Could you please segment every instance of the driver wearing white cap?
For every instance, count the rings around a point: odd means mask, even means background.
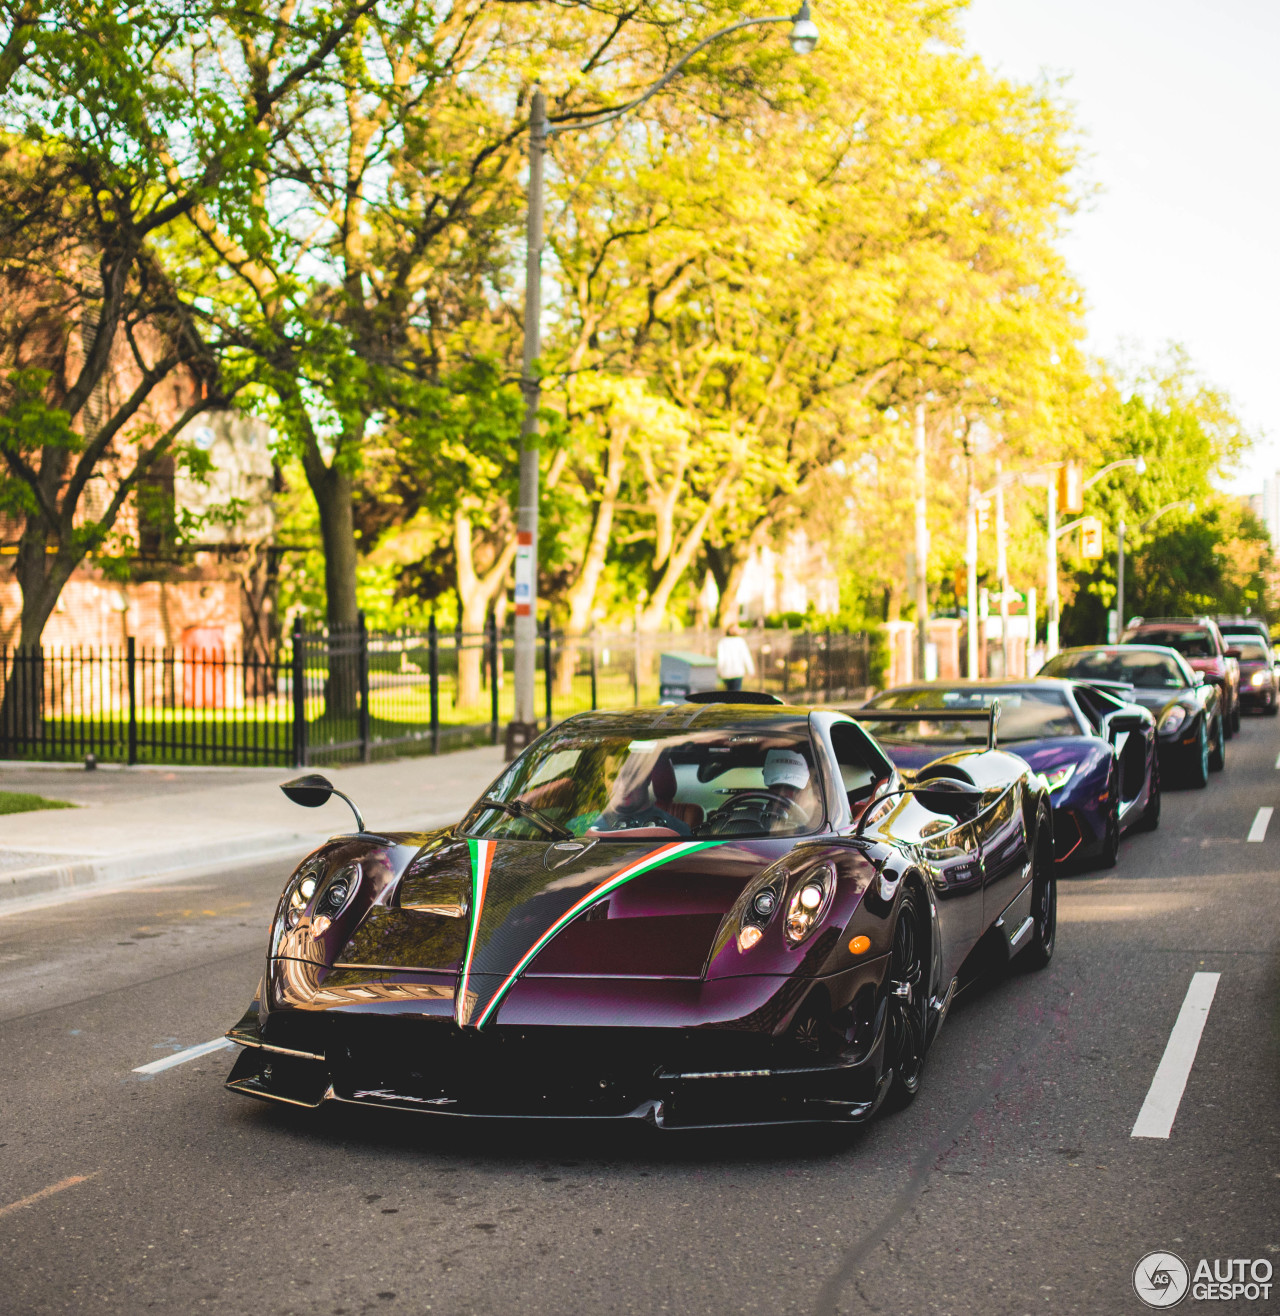
[[[767,791],[795,803],[798,812],[807,820],[811,819],[819,798],[812,782],[812,772],[804,756],[795,750],[774,748],[767,751],[763,768],[763,781]]]

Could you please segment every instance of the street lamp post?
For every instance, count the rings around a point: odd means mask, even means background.
[[[914,426],[915,450],[915,534],[916,576],[916,680],[927,680],[928,626],[929,618],[927,577],[929,545],[927,514],[925,409],[923,403],[918,403],[915,411]]]
[[[1126,524],[1122,518],[1118,524],[1117,543],[1117,592],[1116,596],[1117,642],[1122,638],[1124,629],[1126,568],[1125,545]],[[1167,513],[1181,507],[1186,507],[1193,515],[1197,507],[1193,500],[1176,500],[1160,508],[1140,526],[1144,534],[1157,520]]]
[[[1125,543],[1126,523],[1122,516],[1118,523],[1117,532],[1117,583],[1116,606],[1116,632],[1115,639],[1117,643],[1121,640],[1124,628],[1125,606]]]
[[[522,389],[526,408],[521,434],[515,575],[514,720],[507,728],[507,753],[510,758],[536,735],[536,678],[539,478],[539,433],[540,383],[535,366],[540,356],[541,278],[544,161],[548,137],[565,131],[595,128],[631,112],[667,86],[697,54],[715,41],[749,26],[790,23],[789,43],[796,54],[807,55],[817,46],[819,32],[811,17],[809,0],[804,0],[796,14],[742,19],[712,34],[696,44],[648,89],[623,105],[598,112],[585,112],[549,122],[543,92],[538,88],[532,95],[529,128],[529,178]]]
[[[1004,492],[1005,482],[1001,474],[1001,463],[997,461],[997,478],[995,486],[997,553],[997,575],[1000,591],[999,601],[1001,626],[1002,678],[1008,679],[1010,650],[1008,597],[1009,591],[1007,553],[1007,527],[1005,517]]]
[[[1058,554],[1057,543],[1066,531],[1080,524],[1075,522],[1059,531],[1057,527],[1057,492],[1054,480],[1051,473],[1048,482],[1047,530],[1048,534],[1046,596],[1047,619],[1046,638],[1046,660],[1058,654],[1060,645],[1059,632]],[[1108,464],[1083,483],[1082,491],[1092,487],[1107,475],[1118,469],[1131,468],[1140,476],[1146,472],[1145,457],[1119,459]],[[1119,533],[1123,537],[1123,521]]]
[[[979,671],[977,568],[977,512],[978,494],[973,482],[972,459],[967,460],[968,488],[966,514],[966,534],[965,553],[967,608],[966,643],[966,670],[969,679],[976,679]]]

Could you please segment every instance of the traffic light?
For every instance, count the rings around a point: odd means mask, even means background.
[[[1082,464],[1076,461],[1069,461],[1058,470],[1058,496],[1059,510],[1068,513],[1077,513],[1083,511],[1083,486],[1084,480]]]
[[[1081,527],[1081,553],[1084,558],[1100,559],[1103,555],[1103,532],[1101,520],[1096,517],[1088,517],[1083,519]]]

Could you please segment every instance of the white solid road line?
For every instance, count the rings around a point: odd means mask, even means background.
[[[1262,842],[1265,838],[1268,826],[1274,810],[1271,806],[1263,806],[1258,809],[1247,837],[1247,842]]]
[[[1168,1139],[1196,1056],[1200,1040],[1220,976],[1218,972],[1196,972],[1193,976],[1167,1045],[1131,1134],[1135,1137]]]
[[[233,1047],[235,1044],[224,1037],[191,1047],[134,1069],[132,1072],[139,1074],[150,1075],[158,1073],[219,1050]]]

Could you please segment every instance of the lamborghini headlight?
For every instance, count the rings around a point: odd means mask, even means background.
[[[1063,788],[1072,778],[1076,768],[1076,764],[1068,763],[1043,774],[1051,794]]]
[[[1160,734],[1173,735],[1180,729],[1187,718],[1187,710],[1179,705],[1175,705],[1166,711],[1160,720],[1158,729]]]
[[[791,945],[798,945],[810,936],[821,922],[831,902],[836,886],[836,873],[833,865],[825,862],[807,871],[797,880],[788,906],[784,929],[786,940]]]

